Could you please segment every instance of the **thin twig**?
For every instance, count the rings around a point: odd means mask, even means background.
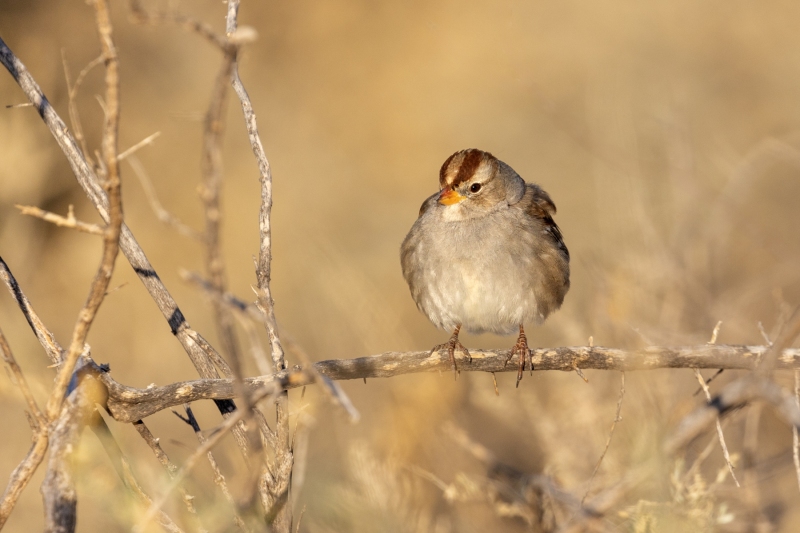
[[[216,33],[210,25],[187,16],[173,11],[165,11],[154,14],[147,12],[141,4],[140,0],[130,0],[129,7],[135,23],[143,24],[149,24],[153,25],[168,22],[176,24],[203,37],[209,42],[219,48],[224,50],[229,44],[226,38]]]
[[[761,376],[757,373],[753,373],[728,384],[708,403],[684,417],[673,434],[664,444],[665,453],[671,454],[685,447],[708,427],[716,419],[717,415],[725,414],[755,401],[765,402],[773,407],[776,414],[788,424],[800,426],[800,410],[793,395],[774,382]]]
[[[17,57],[0,37],[0,61],[12,75],[36,109],[64,153],[79,183],[106,222],[110,220],[108,208],[109,199],[98,183],[98,179],[66,125],[56,112],[22,62]],[[206,352],[193,340],[199,336],[189,325],[184,315],[149,261],[128,227],[123,222],[120,243],[122,251],[153,299],[173,333],[182,346],[200,375],[206,378],[219,377]],[[230,412],[234,407],[231,402],[222,402],[217,404],[221,413]]]
[[[797,306],[787,320],[774,342],[766,352],[756,372],[759,376],[766,377],[770,376],[776,367],[779,358],[781,353],[784,349],[789,347],[800,334],[800,306]]]
[[[146,146],[152,145],[157,138],[161,135],[161,132],[155,132],[141,141],[132,146],[118,155],[118,161],[122,161],[132,155],[136,152],[142,148]]]
[[[273,200],[272,195],[272,177],[269,162],[267,158],[258,132],[257,121],[249,96],[239,76],[237,62],[232,63],[232,84],[241,104],[250,143],[259,168],[261,191],[261,205],[259,215],[260,244],[256,270],[258,306],[264,314],[264,324],[270,340],[273,363],[276,373],[286,369],[284,352],[279,335],[270,285],[272,252],[271,224],[270,219]],[[276,429],[278,446],[275,451],[278,470],[274,473],[272,483],[267,487],[273,500],[268,508],[276,509],[276,515],[273,525],[279,533],[291,533],[292,513],[289,496],[292,465],[292,454],[290,443],[288,393],[284,392],[279,397],[276,403],[277,420]],[[237,29],[238,0],[228,0],[228,10],[226,20],[226,33],[231,42],[242,43],[248,39],[234,39]]]
[[[66,82],[68,90],[68,111],[70,119],[75,135],[75,139],[80,145],[83,156],[89,160],[88,150],[86,145],[76,101],[78,90],[84,79],[93,68],[101,64],[105,59],[103,54],[94,59],[82,69],[75,81],[74,85],[70,85],[70,75],[66,57],[66,53],[62,48],[62,60]]]
[[[201,288],[207,296],[228,307],[245,331],[249,341],[250,351],[260,373],[264,375],[273,373],[273,367],[256,329],[255,324],[263,325],[263,315],[255,305],[245,302],[229,292],[222,292],[214,288],[209,281],[202,278],[199,274],[182,269],[179,273],[183,280],[191,283]]]
[[[772,345],[772,341],[770,340],[769,336],[765,330],[763,325],[761,321],[760,322],[759,320],[758,325],[759,330],[767,345],[770,346]]]
[[[688,469],[683,477],[683,485],[686,485],[694,476],[702,464],[710,455],[716,444],[720,442],[718,436],[716,435],[712,438],[711,438],[705,448],[698,454],[690,468]],[[730,421],[730,416],[721,421],[723,428]]]
[[[209,450],[206,455],[210,466],[214,475],[214,482],[220,489],[234,513],[234,523],[243,531],[247,532],[249,529],[238,513],[236,503],[229,489],[224,476],[221,472],[215,459],[213,453]],[[203,435],[198,422],[194,415],[190,406],[187,402],[183,407],[186,413],[186,417],[181,416],[177,411],[172,411],[176,416],[192,428],[195,435],[201,445],[205,443],[206,439]]]
[[[106,68],[106,124],[102,145],[106,171],[105,189],[107,193],[109,208],[109,222],[104,232],[103,255],[100,266],[92,283],[88,299],[79,315],[68,351],[57,375],[54,386],[47,405],[47,415],[53,421],[57,416],[64,398],[64,393],[78,359],[84,349],[85,339],[98,310],[105,297],[119,249],[120,233],[123,219],[117,150],[117,139],[119,116],[119,90],[118,61],[113,39],[107,0],[96,0],[94,5],[98,30]]]
[[[591,484],[597,473],[608,450],[617,424],[621,420],[621,408],[625,392],[625,373],[621,372],[621,382],[615,417],[612,423],[604,449],[596,464],[590,477],[587,483],[587,489],[581,501],[581,505],[582,507],[591,489]]]
[[[733,480],[737,487],[740,487],[740,483],[736,477],[733,464],[726,444],[719,415],[716,418],[716,430],[726,464]],[[699,369],[694,368],[693,371],[705,395],[707,402],[711,403],[711,396],[707,381],[703,377]],[[722,322],[718,321],[714,329],[710,340],[707,344],[715,345]]]
[[[711,383],[724,372],[725,368],[720,368],[710,377],[706,379],[705,380],[705,384],[707,387]],[[702,392],[703,392],[703,387],[698,387],[698,389],[694,392],[693,396],[696,396]]]
[[[20,287],[5,261],[0,256],[0,277],[6,285],[22,312],[34,333],[47,354],[52,363],[57,364],[62,360],[63,349],[56,340],[55,337],[44,324],[35,312],[32,306]]]
[[[0,329],[0,349],[4,361],[11,371],[14,378],[15,383],[22,393],[28,406],[32,419],[35,424],[34,430],[37,431],[42,425],[47,423],[47,421],[35,400],[31,392],[26,379],[13,354],[5,336]]]
[[[737,487],[740,487],[740,484],[734,473],[734,467],[725,440],[719,415],[716,419],[716,428],[717,436],[721,446],[725,462],[733,480]],[[704,391],[707,402],[711,402],[711,396],[709,388],[699,369],[694,368],[693,371],[703,391]]]
[[[221,247],[221,197],[223,180],[222,161],[222,143],[224,135],[224,118],[226,98],[230,76],[236,59],[237,47],[227,47],[223,56],[222,64],[213,85],[212,94],[205,117],[203,132],[202,165],[203,182],[200,188],[200,196],[204,206],[205,228],[204,241],[206,252],[206,268],[212,287],[223,294],[226,290],[225,267]],[[222,351],[226,357],[236,380],[240,382],[242,378],[240,350],[233,323],[234,319],[230,310],[213,298],[211,302]],[[247,403],[247,397],[242,392],[242,397]]]
[[[716,344],[717,339],[722,323],[722,321],[718,321],[713,330],[712,333],[711,339],[709,340],[708,344]]]
[[[132,467],[104,419],[97,412],[88,417],[88,425],[97,437],[116,471],[125,486],[139,502],[148,507],[153,501],[141,486],[135,476]],[[172,533],[178,533],[182,531],[172,519],[163,511],[159,513],[158,521],[165,530]]]
[[[141,533],[165,503],[172,491],[176,489],[186,476],[194,467],[199,459],[211,449],[248,414],[243,410],[237,410],[212,432],[210,437],[193,452],[186,460],[181,468],[165,489],[161,497],[155,500],[138,524],[135,530]],[[264,388],[252,394],[254,404],[274,392],[268,388]]]
[[[0,529],[2,529],[20,496],[43,459],[49,443],[49,427],[45,425],[40,427],[40,431],[34,435],[34,441],[27,455],[14,470],[11,475],[7,486],[0,501]]]
[[[171,461],[160,445],[159,439],[155,438],[148,428],[141,419],[132,424],[145,442],[151,449],[159,461],[166,470],[170,478],[174,478],[179,468]],[[181,485],[179,488],[183,502],[186,507],[188,512],[198,520],[196,508],[194,506],[194,497],[186,492],[185,488]],[[202,532],[206,529],[201,527]]]
[[[10,368],[18,386],[22,392],[30,409],[34,432],[34,443],[27,455],[13,472],[0,502],[0,530],[12,512],[19,497],[41,462],[49,443],[49,426],[47,418],[39,408],[16,361],[4,335],[0,330],[0,348],[5,362]]]
[[[28,206],[15,204],[15,207],[19,209],[21,214],[35,217],[54,224],[60,227],[64,227],[95,235],[104,235],[105,229],[98,225],[77,220],[74,214],[74,208],[69,204],[68,213],[66,217],[44,210],[34,206]]]
[[[171,213],[163,207],[159,200],[154,187],[144,167],[137,157],[132,155],[127,160],[138,179],[144,191],[151,208],[159,221],[172,227],[182,235],[191,238],[200,242],[204,242],[204,235],[184,223],[176,216]]]

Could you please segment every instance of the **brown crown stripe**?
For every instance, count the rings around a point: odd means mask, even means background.
[[[442,187],[449,186],[454,188],[470,179],[484,162],[492,162],[497,159],[491,153],[482,151],[477,149],[468,149],[456,153],[450,156],[443,165],[440,171],[440,184]],[[458,170],[452,181],[448,183],[445,177],[448,172],[450,166],[454,159],[460,159],[458,166]]]
[[[446,185],[445,178],[446,173],[449,166],[451,162],[460,152],[454,153],[446,159],[441,168],[439,173],[441,186],[443,187]]]

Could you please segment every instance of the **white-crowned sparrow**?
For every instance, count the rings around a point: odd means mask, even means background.
[[[475,333],[490,332],[509,335],[519,326],[519,337],[509,357],[519,354],[518,387],[526,361],[532,359],[523,327],[526,322],[540,324],[561,305],[569,286],[569,254],[558,227],[551,217],[557,210],[548,194],[536,184],[527,183],[508,165],[487,152],[475,149],[456,152],[444,162],[439,175],[440,191],[426,199],[420,209],[419,216],[401,246],[402,270],[418,308],[439,328],[454,331],[449,341],[433,348],[432,352],[446,348],[456,372],[455,350],[460,349],[470,361],[469,351],[458,341],[460,328]]]

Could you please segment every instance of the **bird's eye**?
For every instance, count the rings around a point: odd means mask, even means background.
[[[477,193],[481,188],[481,184],[479,183],[475,183],[471,185],[469,190],[470,190],[471,193]]]

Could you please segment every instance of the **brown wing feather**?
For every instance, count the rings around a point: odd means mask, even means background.
[[[535,184],[528,183],[525,198],[526,205],[525,208],[528,214],[533,217],[541,220],[544,224],[544,228],[554,245],[563,253],[567,260],[569,260],[569,252],[563,240],[563,237],[559,228],[552,217],[556,212],[556,206],[548,194],[542,188]]]

